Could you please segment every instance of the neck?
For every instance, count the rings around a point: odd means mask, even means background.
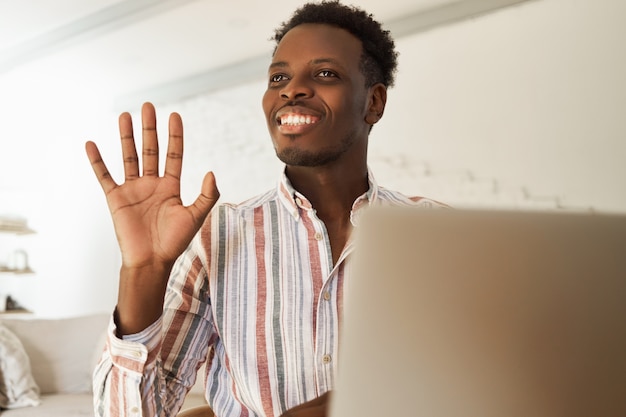
[[[301,167],[287,166],[286,171],[287,176],[294,187],[309,200],[322,221],[333,221],[348,220],[353,203],[357,198],[368,190],[367,168],[365,164],[359,169],[346,170],[332,166],[318,167]]]
[[[348,240],[352,227],[350,221],[350,214],[354,201],[369,189],[366,164],[359,169],[334,169],[330,167],[316,168],[294,167],[288,166],[286,170],[287,176],[294,187],[310,201],[319,219],[324,222],[329,236],[333,261],[336,264]]]

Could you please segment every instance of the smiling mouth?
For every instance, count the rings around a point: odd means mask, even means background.
[[[309,115],[298,114],[294,113],[290,113],[288,114],[284,114],[277,118],[277,121],[280,126],[288,126],[293,127],[298,126],[309,125],[317,123],[320,119],[317,117]]]

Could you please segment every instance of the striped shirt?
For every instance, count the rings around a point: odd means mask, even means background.
[[[115,325],[111,319],[107,346],[94,375],[94,404],[97,416],[171,416],[180,408],[187,392],[194,385],[197,369],[206,361],[205,387],[207,400],[218,417],[278,416],[286,410],[316,397],[332,389],[336,370],[343,295],[343,283],[348,277],[347,260],[354,244],[349,240],[337,263],[333,264],[329,237],[325,227],[308,200],[294,189],[284,175],[275,189],[238,205],[223,204],[215,207],[195,238],[174,266],[169,282],[162,317],[143,332],[120,339],[115,337]],[[369,173],[369,191],[354,201],[350,221],[357,227],[359,214],[369,205],[388,205],[438,207],[442,204],[424,198],[406,196],[379,186]]]

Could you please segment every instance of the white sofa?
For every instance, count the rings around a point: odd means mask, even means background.
[[[41,319],[13,318],[9,315],[0,315],[0,414],[4,417],[94,417],[92,394],[92,372],[102,352],[110,314],[93,315],[60,319]],[[183,409],[206,403],[202,394],[201,382],[187,397]]]

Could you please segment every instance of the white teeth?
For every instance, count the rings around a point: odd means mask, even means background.
[[[311,117],[312,116],[304,115],[288,114],[290,115],[282,116],[280,120],[280,121],[282,125],[296,125],[309,124],[314,123]]]

